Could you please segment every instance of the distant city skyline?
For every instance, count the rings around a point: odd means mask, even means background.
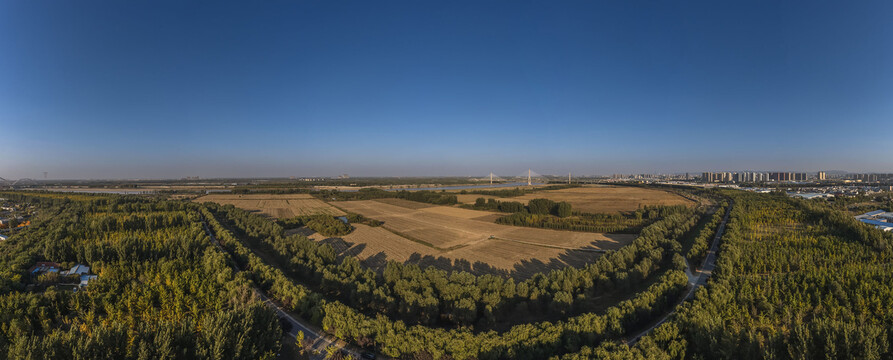
[[[865,1],[846,3],[757,1],[656,3],[578,1],[558,4],[531,1],[455,2],[233,2],[131,1],[123,2],[10,0],[0,4],[0,177],[48,179],[148,179],[317,176],[455,176],[514,175],[531,168],[543,174],[692,173],[739,170],[893,172],[893,141],[888,130],[893,114],[893,1]]]
[[[98,177],[88,178],[23,177],[17,178],[0,176],[0,179],[5,179],[11,181],[23,179],[55,181],[102,180],[137,180],[141,181],[162,180],[193,180],[197,181],[215,179],[336,179],[346,175],[343,179],[358,178],[425,178],[442,177],[447,178],[451,177],[462,178],[462,177],[487,179],[490,174],[452,174],[430,175],[371,175],[343,173],[339,174],[297,175],[251,176],[205,176],[191,175],[168,177],[114,177],[102,178]],[[602,177],[610,178],[615,176],[636,177],[644,175],[665,176],[681,176],[688,175],[692,178],[697,178],[706,173],[720,174],[724,173],[733,174],[761,174],[767,178],[774,173],[806,174],[809,179],[813,179],[821,173],[825,174],[829,179],[836,178],[842,174],[849,175],[879,174],[877,175],[893,174],[893,171],[886,171],[855,172],[840,170],[820,170],[812,171],[779,169],[775,170],[739,170],[677,171],[656,172],[596,173],[578,173],[570,172],[573,178]],[[526,177],[522,174],[494,173],[498,181],[513,180]],[[547,177],[552,177],[565,180],[569,174],[565,173],[538,173],[534,176],[538,178]]]

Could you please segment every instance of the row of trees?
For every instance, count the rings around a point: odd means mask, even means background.
[[[477,199],[473,205],[466,205],[465,207],[477,210],[481,210],[496,211],[514,213],[524,213],[544,215],[550,214],[562,218],[572,216],[573,212],[571,204],[567,202],[557,202],[543,198],[531,199],[526,206],[520,202],[514,201],[499,201],[493,198],[487,199],[482,197]]]
[[[709,219],[707,223],[700,227],[695,238],[693,239],[692,244],[686,256],[687,258],[693,266],[699,266],[704,260],[711,245],[712,241],[716,235],[720,224],[725,215],[728,205],[727,203],[723,203]]]
[[[487,199],[482,197],[476,199],[476,202],[472,205],[463,205],[463,207],[478,210],[495,211],[511,213],[522,212],[526,211],[526,207],[523,203],[515,201],[499,201],[493,198]]]
[[[621,233],[638,233],[648,223],[674,214],[688,213],[692,210],[684,205],[668,206],[646,206],[630,214],[577,213],[574,217],[567,215],[571,210],[570,205],[564,202],[557,203],[544,199],[532,199],[529,211],[519,212],[504,216],[495,221],[500,224],[578,231]],[[545,209],[551,207],[552,211],[544,213]],[[546,200],[538,201],[534,207],[534,200]],[[533,209],[537,209],[535,213]]]
[[[434,204],[439,205],[454,205],[458,203],[456,195],[452,193],[429,191],[431,190],[409,191],[405,190],[397,191],[388,191],[376,188],[365,188],[355,192],[344,192],[333,190],[322,191],[314,193],[315,196],[325,200],[367,200],[387,198],[394,198]]]
[[[548,191],[582,187],[578,184],[559,184],[533,188],[524,188],[518,187],[511,189],[487,190],[464,190],[460,191],[460,194],[473,194],[490,196],[501,197],[513,197],[522,196],[526,194],[544,191]]]
[[[522,226],[563,230],[605,233],[638,233],[642,228],[644,220],[630,219],[620,216],[613,217],[609,215],[605,216],[601,216],[601,214],[588,214],[569,218],[565,218],[549,215],[541,215],[525,213],[516,213],[504,216],[497,219],[496,223],[507,225]]]

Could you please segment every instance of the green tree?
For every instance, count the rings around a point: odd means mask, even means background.
[[[540,215],[550,214],[552,210],[555,205],[554,201],[547,199],[537,198],[539,199],[532,199],[528,202],[528,206],[530,213],[535,214],[542,214]]]
[[[555,215],[562,218],[568,217],[572,215],[572,207],[570,203],[562,201],[557,204],[556,207]]]

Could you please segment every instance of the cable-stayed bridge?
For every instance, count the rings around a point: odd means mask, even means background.
[[[37,184],[37,181],[33,179],[27,178],[23,178],[16,180],[11,180],[0,177],[0,185],[9,186],[23,185],[30,184],[30,185]]]
[[[485,181],[489,180],[490,184],[504,182],[513,182],[526,183],[527,185],[531,185],[543,183],[547,183],[556,178],[553,176],[546,176],[530,169],[528,169],[522,173],[509,176],[501,176],[492,172],[488,175],[480,178]],[[568,180],[570,183],[570,174],[568,174]]]

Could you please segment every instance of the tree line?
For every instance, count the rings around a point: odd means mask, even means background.
[[[526,194],[542,191],[546,191],[557,190],[582,187],[578,184],[563,184],[559,185],[551,185],[533,188],[524,188],[518,187],[511,189],[485,190],[461,190],[459,194],[473,194],[490,196],[501,197],[513,197],[522,196]]]
[[[388,191],[376,188],[365,188],[354,192],[345,192],[334,190],[327,190],[313,193],[314,195],[323,200],[335,200],[339,201],[356,200],[367,200],[389,198],[394,198],[439,205],[454,205],[458,203],[456,194],[443,191],[439,192],[427,190],[411,191],[404,190],[396,191]]]
[[[723,218],[728,207],[728,203],[723,203],[709,219],[709,221],[698,229],[698,231],[686,256],[687,258],[693,266],[700,266],[704,260],[711,245],[712,241],[717,233],[718,227],[722,221]]]
[[[571,204],[567,202],[557,202],[547,199],[531,199],[526,207],[518,202],[505,202],[489,199],[479,198],[473,206],[466,206],[473,209],[508,212],[513,210],[512,214],[498,218],[496,222],[500,224],[543,228],[561,230],[580,231],[606,233],[638,233],[646,224],[673,214],[691,211],[688,207],[683,205],[663,206],[654,206],[646,205],[633,212],[608,214],[604,213],[591,213],[575,212]]]

